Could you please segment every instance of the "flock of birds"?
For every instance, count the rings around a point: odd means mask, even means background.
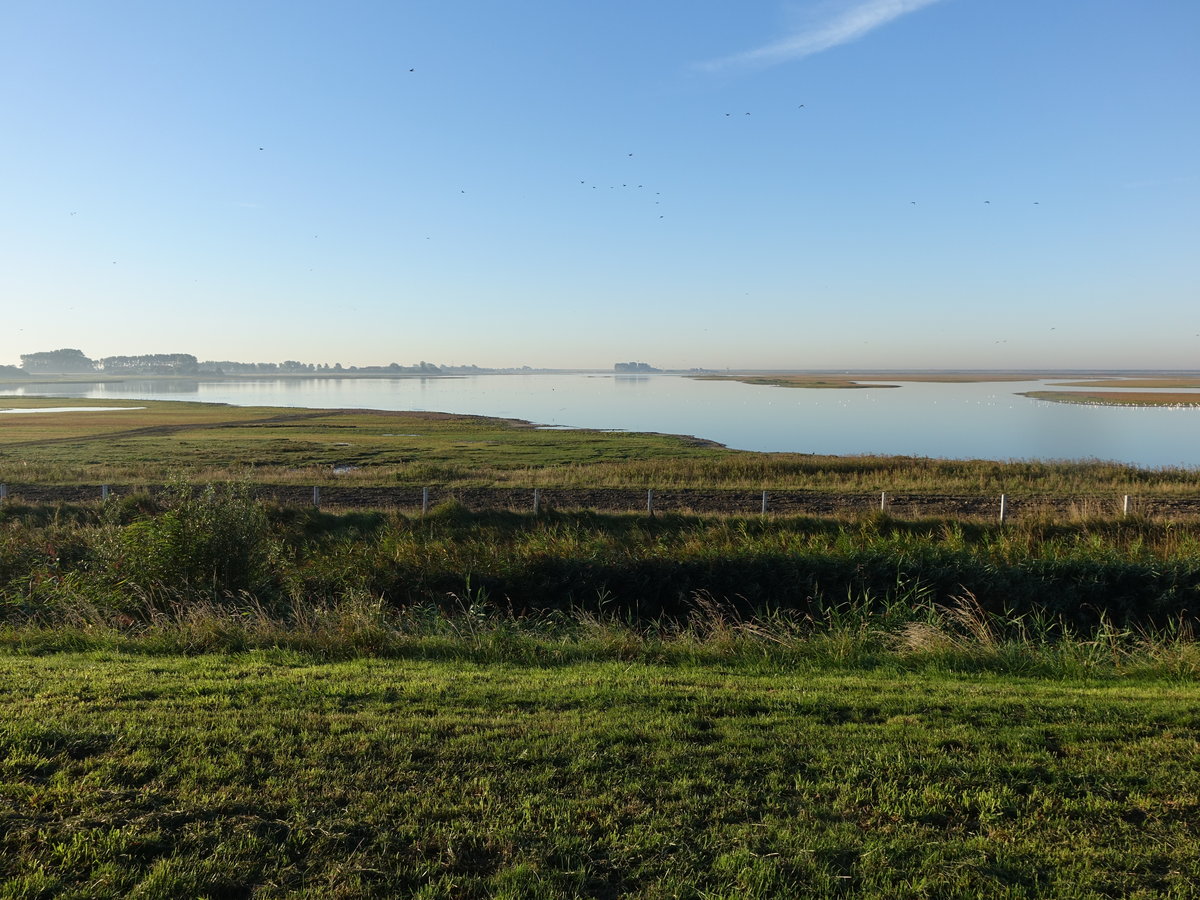
[[[599,191],[605,188],[610,191],[631,191],[635,192],[649,191],[645,183],[637,183],[631,180],[608,183],[608,179],[601,181],[592,181],[585,178],[579,180],[579,185],[595,191]],[[746,110],[739,113],[728,111],[723,113],[723,118],[739,118],[752,117],[752,111]],[[653,197],[653,207],[662,207],[662,191],[655,190],[652,194],[646,193],[646,197]],[[666,218],[665,213],[655,209],[658,221]],[[806,104],[800,102],[794,110],[802,110],[806,109]],[[635,152],[627,152],[625,159],[635,159]],[[982,200],[983,205],[991,206],[991,199]],[[266,146],[258,146],[258,151],[266,153]],[[918,200],[911,200],[909,205],[918,206]],[[417,68],[411,67],[407,71],[414,74]],[[1039,201],[1032,201],[1034,206],[1040,205]],[[466,194],[466,189],[462,188],[459,193]],[[69,214],[73,216],[77,213],[73,211]],[[427,240],[432,239],[426,235]]]
[[[619,184],[607,184],[608,190],[629,189],[641,190],[645,187],[642,183],[634,185],[627,182]],[[602,183],[590,183],[585,179],[580,179],[579,184],[597,191],[602,187]],[[725,112],[724,117],[734,118],[734,112]],[[981,204],[991,206],[991,200],[986,198]],[[909,205],[918,206],[918,200],[911,200]],[[750,111],[742,112],[742,116],[752,116]],[[661,192],[655,190],[654,197],[661,197]],[[798,104],[797,109],[805,109],[805,104]],[[1041,201],[1032,201],[1032,205],[1039,206]],[[633,158],[635,154],[629,151],[627,158]],[[656,206],[662,203],[657,198],[654,202]],[[665,215],[659,214],[658,218],[663,219]]]

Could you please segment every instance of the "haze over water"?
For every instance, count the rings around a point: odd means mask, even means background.
[[[437,411],[523,419],[547,426],[647,431],[691,435],[745,450],[831,454],[879,453],[950,458],[1023,459],[1105,459],[1147,466],[1200,466],[1200,408],[1129,408],[1059,404],[1017,396],[1018,392],[1040,389],[1052,382],[904,383],[900,386],[837,390],[781,388],[667,375],[631,376],[588,374],[509,374],[445,378],[221,380],[187,382],[147,381],[82,385],[29,385],[14,393],[106,399],[187,399],[242,405]]]

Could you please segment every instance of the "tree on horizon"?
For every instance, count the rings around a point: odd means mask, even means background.
[[[21,355],[21,368],[27,372],[48,373],[75,373],[94,372],[97,366],[96,362],[85,355],[79,349],[64,348],[52,351],[44,351]]]

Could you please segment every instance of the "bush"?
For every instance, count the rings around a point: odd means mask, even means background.
[[[269,593],[275,579],[270,564],[274,549],[265,509],[253,500],[244,488],[236,486],[206,487],[197,492],[187,487],[176,487],[165,513],[140,519],[122,529],[118,543],[120,558],[117,565],[123,580],[148,592],[176,597],[203,595],[218,597],[246,593]]]

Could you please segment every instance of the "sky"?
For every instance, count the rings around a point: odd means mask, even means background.
[[[0,364],[17,364],[21,354],[70,346],[90,356],[180,352],[217,360],[604,368],[633,359],[666,368],[837,369],[1200,368],[1200,4],[1192,0],[636,0],[350,0],[340,3],[299,0],[6,0],[0,13]]]

